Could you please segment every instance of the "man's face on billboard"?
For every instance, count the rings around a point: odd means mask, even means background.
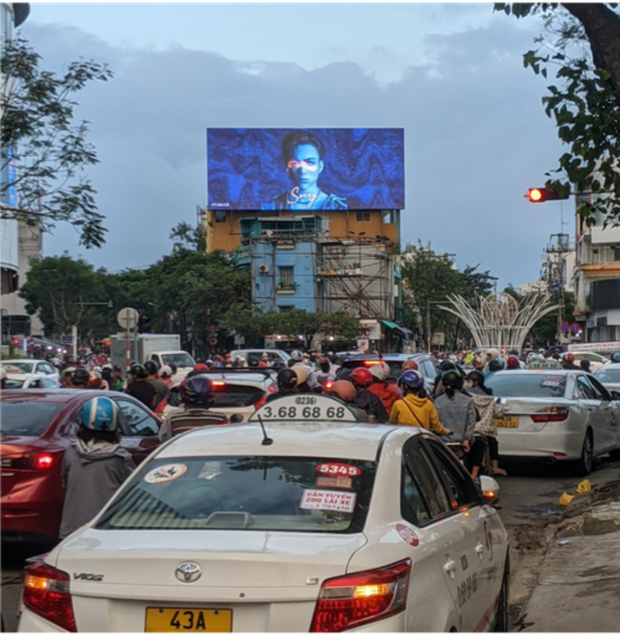
[[[324,164],[315,146],[311,144],[303,144],[297,146],[294,151],[292,158],[288,161],[287,170],[290,178],[294,185],[299,187],[302,193],[315,187],[320,174],[323,170]]]

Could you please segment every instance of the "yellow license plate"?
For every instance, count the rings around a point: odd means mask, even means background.
[[[146,608],[145,632],[163,633],[167,632],[228,633],[232,632],[232,610],[228,609],[154,608],[156,607]]]
[[[494,419],[494,423],[495,427],[502,428],[518,428],[519,424],[519,420],[518,416],[511,415],[507,415],[501,418]]]

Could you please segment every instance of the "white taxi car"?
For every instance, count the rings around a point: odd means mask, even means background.
[[[416,428],[357,423],[355,413],[337,399],[311,394],[285,396],[264,405],[246,425],[195,429],[168,441],[135,471],[95,520],[68,537],[24,575],[23,611],[17,631],[141,632],[372,632],[508,630],[508,594],[509,572],[507,534],[487,495],[497,494],[496,481],[483,476],[480,489],[449,450],[428,431]]]

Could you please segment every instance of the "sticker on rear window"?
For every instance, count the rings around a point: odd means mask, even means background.
[[[221,461],[208,461],[204,463],[204,464],[202,469],[196,477],[209,480],[221,473]]]
[[[316,480],[316,488],[327,488],[352,489],[352,478],[341,476],[336,477],[318,477]]]
[[[167,482],[178,478],[187,472],[187,467],[183,464],[171,464],[156,468],[148,473],[144,478],[145,482],[153,484]]]
[[[337,512],[352,513],[355,505],[356,493],[331,491],[327,490],[319,490],[305,489],[301,499],[300,508],[310,510],[325,510]]]
[[[559,387],[560,385],[560,381],[558,380],[546,380],[541,383],[541,386],[552,387]]]
[[[361,470],[354,466],[342,463],[334,462],[319,464],[316,469],[319,473],[331,476],[336,476],[353,477],[361,474]]]

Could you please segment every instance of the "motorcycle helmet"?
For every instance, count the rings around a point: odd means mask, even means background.
[[[497,358],[495,358],[488,362],[489,367],[489,371],[494,372],[500,371],[504,369],[504,363],[501,359]]]
[[[332,383],[329,389],[329,394],[338,398],[345,402],[349,403],[354,401],[356,397],[356,391],[354,386],[349,381],[341,380],[337,380]]]
[[[390,375],[390,368],[385,362],[381,362],[372,366],[369,370],[373,377],[377,378],[380,381],[385,381]]]
[[[213,385],[211,380],[205,376],[201,375],[196,375],[182,382],[179,389],[181,400],[186,404],[197,406],[207,406],[211,404],[212,398]]]
[[[144,368],[148,376],[157,375],[158,373],[158,366],[156,362],[152,360],[149,360],[144,363]]]
[[[297,387],[307,382],[308,378],[308,371],[303,366],[295,365],[290,369],[293,369],[297,376]]]
[[[279,371],[285,368],[286,368],[286,364],[282,359],[278,359],[273,362],[272,367],[274,370]]]
[[[620,362],[620,352],[615,352],[612,357],[612,361],[617,363]]]
[[[358,367],[352,371],[350,376],[352,383],[365,387],[371,385],[373,381],[373,376],[371,372],[367,369],[363,367]]]
[[[113,432],[118,429],[118,406],[112,399],[105,397],[96,397],[89,400],[85,405],[80,415],[81,423],[85,428],[96,431]]]
[[[280,389],[292,390],[297,386],[298,380],[298,375],[297,371],[291,368],[286,367],[279,370],[277,377],[277,382]]]
[[[414,390],[420,389],[424,387],[424,380],[422,376],[418,371],[414,370],[407,370],[401,374],[398,381],[399,386],[405,386]]]
[[[570,363],[574,362],[575,358],[575,356],[574,354],[569,352],[563,355],[563,360]]]
[[[463,380],[461,373],[456,369],[443,372],[441,380],[445,388],[459,389],[461,388]]]
[[[303,360],[303,355],[301,351],[299,350],[294,350],[291,354],[291,360],[294,361],[299,362]]]
[[[475,381],[479,387],[483,387],[485,379],[483,374],[476,370],[469,372],[465,378],[469,380]]]
[[[133,379],[147,379],[147,373],[144,366],[138,363],[134,363],[130,368],[129,373]]]
[[[319,360],[319,366],[321,370],[323,373],[327,373],[330,371],[331,367],[331,363],[329,359],[325,357],[324,357]]]
[[[457,366],[455,362],[449,359],[444,359],[446,360],[441,361],[438,367],[439,371],[442,372],[452,371],[457,369]]]
[[[514,355],[510,355],[507,360],[507,369],[519,369],[520,365],[518,357]]]
[[[258,368],[259,366],[259,358],[254,355],[250,355],[247,360],[247,363],[248,367],[253,368]]]
[[[90,374],[88,370],[84,368],[76,368],[71,377],[71,385],[75,386],[82,385],[87,386],[89,382],[90,378]]]

